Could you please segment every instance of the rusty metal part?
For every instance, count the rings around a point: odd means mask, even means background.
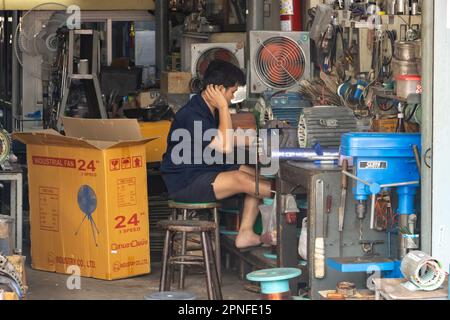
[[[285,292],[283,293],[264,294],[261,295],[261,299],[264,300],[292,300],[292,296],[291,296],[290,292]]]
[[[341,294],[346,297],[352,297],[356,295],[356,287],[354,283],[348,282],[341,282],[337,284],[337,293],[340,294]]]

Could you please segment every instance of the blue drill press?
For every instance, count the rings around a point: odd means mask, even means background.
[[[342,135],[341,146],[341,156],[353,160],[353,173],[344,169],[343,174],[350,178],[355,180],[353,191],[354,198],[357,202],[356,207],[356,214],[360,221],[365,220],[367,213],[367,201],[371,198],[370,228],[375,230],[375,208],[376,196],[383,191],[388,191],[395,188],[398,196],[398,206],[397,213],[399,217],[398,225],[399,243],[399,249],[398,256],[400,260],[407,254],[408,250],[418,249],[419,236],[416,232],[416,223],[417,219],[415,207],[415,197],[420,186],[420,162],[421,134],[373,133],[350,133]],[[327,262],[329,266],[344,272],[345,268],[329,258]],[[390,264],[392,269],[399,268],[400,263]],[[385,267],[379,270],[388,271]]]

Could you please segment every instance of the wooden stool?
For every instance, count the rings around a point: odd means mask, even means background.
[[[221,282],[221,262],[220,239],[220,234],[218,208],[220,208],[221,204],[217,202],[207,203],[187,203],[172,201],[168,201],[169,208],[173,209],[172,220],[177,220],[178,209],[182,212],[182,220],[189,220],[188,212],[191,211],[197,214],[197,210],[209,210],[212,214],[213,220],[215,225],[214,248],[216,262],[216,266],[218,271],[219,278],[219,282]],[[180,265],[180,272],[179,289],[182,290],[184,289],[184,276],[185,272],[184,265]],[[187,240],[186,233],[183,232],[182,236],[181,245],[181,255],[186,255],[186,244]]]
[[[171,266],[176,265],[184,266],[185,265],[199,265],[205,267],[208,298],[210,300],[222,300],[222,296],[217,267],[215,261],[210,235],[216,231],[216,223],[207,221],[171,220],[161,221],[157,224],[166,232],[163,254],[162,269],[160,283],[160,292],[170,291],[171,281]],[[178,232],[184,235],[191,233],[200,233],[202,247],[203,257],[194,256],[183,253],[177,256],[173,252],[173,239]]]

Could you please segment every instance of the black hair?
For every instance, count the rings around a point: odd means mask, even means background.
[[[204,75],[202,83],[203,91],[209,84],[216,85],[223,85],[227,89],[236,85],[241,86],[246,86],[246,75],[240,68],[229,62],[217,59],[210,62],[210,63]]]

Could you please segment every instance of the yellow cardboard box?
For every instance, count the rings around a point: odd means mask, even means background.
[[[167,140],[170,130],[171,125],[171,121],[163,120],[164,121],[150,122],[139,122],[141,133],[143,137],[158,137],[160,138],[146,144],[146,158],[148,163],[161,162],[165,153],[167,149]]]
[[[32,268],[59,273],[72,273],[79,270],[81,276],[109,280],[125,278],[150,273],[149,229],[146,162],[145,144],[154,139],[142,139],[137,120],[97,120],[64,118],[65,137],[52,130],[27,133],[15,133],[12,137],[27,144],[31,235],[31,252]]]

